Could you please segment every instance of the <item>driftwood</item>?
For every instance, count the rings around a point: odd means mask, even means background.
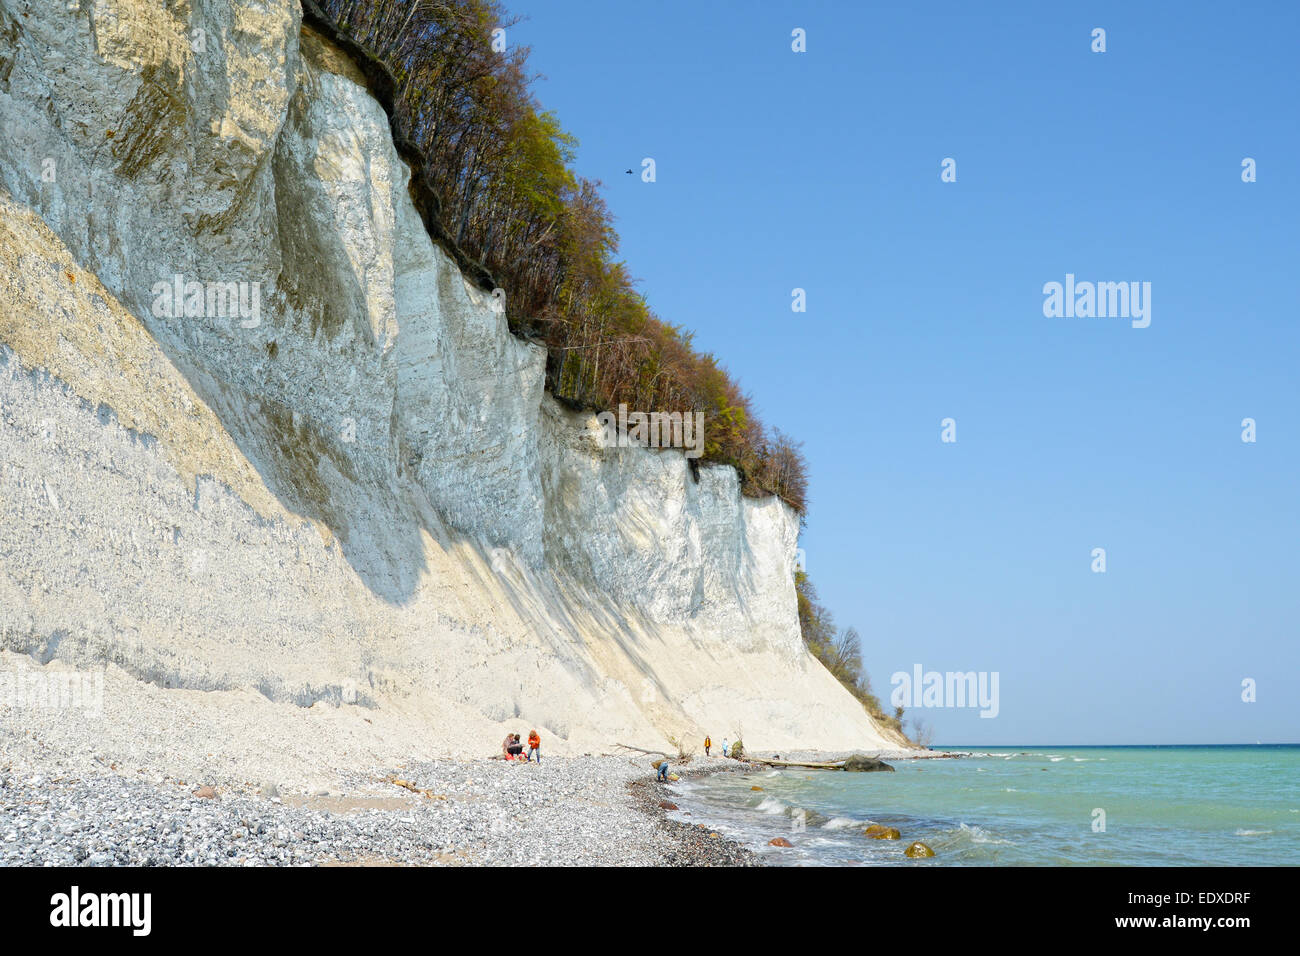
[[[793,767],[824,770],[843,770],[842,762],[837,763],[821,762],[802,762],[778,760],[756,757],[743,757],[744,762],[758,763],[769,766],[780,767]]]
[[[839,770],[843,769],[842,763],[826,763],[786,761],[747,756],[741,758],[740,762],[758,763],[769,766],[780,767],[795,767],[812,769]],[[651,756],[660,756],[671,759],[671,755],[663,751],[646,749],[616,742],[615,746]]]
[[[855,754],[843,761],[835,762],[810,762],[786,761],[755,757],[744,757],[742,760],[763,765],[777,767],[790,767],[823,770],[845,771],[850,769],[860,771],[894,771],[893,767],[876,758],[870,758]],[[848,762],[857,758],[855,765],[851,768],[847,766]]]
[[[615,746],[629,750],[652,756],[662,756],[666,758],[670,756],[668,753],[660,750],[649,750],[620,743],[616,743]]]
[[[429,799],[434,799],[447,800],[446,796],[442,794],[437,794],[429,790],[419,788],[412,782],[394,777],[385,777],[384,781],[403,788],[415,793],[420,794]]]

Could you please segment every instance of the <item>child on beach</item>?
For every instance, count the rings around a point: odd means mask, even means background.
[[[503,744],[503,753],[506,760],[512,761],[522,755],[524,749],[518,734],[508,734]]]
[[[540,737],[536,730],[530,730],[528,741],[528,752],[526,758],[530,763],[535,753],[539,766],[541,761],[540,752]]]
[[[668,782],[669,761],[665,759],[658,765],[658,782]]]
[[[728,738],[724,740],[722,747],[723,756],[726,757],[729,755],[729,750],[730,746]]]

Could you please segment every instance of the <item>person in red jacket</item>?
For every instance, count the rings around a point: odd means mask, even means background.
[[[534,754],[536,754],[537,761],[540,765],[541,760],[540,751],[540,737],[536,730],[530,730],[528,741],[528,747],[527,760],[531,762]]]

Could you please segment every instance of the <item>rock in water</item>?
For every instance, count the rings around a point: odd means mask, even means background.
[[[859,754],[852,754],[843,762],[842,769],[846,771],[855,772],[888,771],[893,772],[895,768],[878,759]]]
[[[755,785],[751,787],[751,791],[762,792],[764,788],[760,786]]]
[[[909,858],[921,858],[934,857],[935,853],[929,846],[921,842],[917,841],[909,845],[905,851],[905,855]]]
[[[769,845],[778,847],[789,848],[793,846],[789,841],[782,837],[778,837],[769,841]]]
[[[661,801],[658,805],[660,809],[669,810],[677,810],[680,808],[675,804],[668,801]]]
[[[897,828],[887,827],[876,824],[868,826],[864,831],[864,835],[869,838],[895,840],[901,839],[901,833]]]

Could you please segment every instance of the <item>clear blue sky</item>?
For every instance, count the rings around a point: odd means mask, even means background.
[[[765,420],[805,441],[813,489],[804,544],[810,575],[839,623],[858,627],[876,691],[887,699],[895,670],[999,671],[1000,716],[981,720],[974,710],[919,710],[941,744],[1288,742],[1300,740],[1300,397],[1300,238],[1300,3],[1132,4],[628,3],[506,0],[525,20],[507,39],[532,46],[538,96],[579,139],[578,172],[604,181],[630,269],[660,316],[692,329],[753,395]],[[1151,327],[1136,330],[1123,318],[1044,318],[1042,286],[1069,273],[1081,280],[1152,282]],[[649,156],[657,160],[657,183],[623,174]],[[792,288],[807,289],[808,312],[791,312]],[[957,183],[939,181],[944,157],[957,160]],[[957,443],[939,441],[944,417],[957,420]],[[807,53],[790,51],[792,28],[807,30]],[[1242,158],[1257,160],[1258,182],[1241,182]],[[1258,442],[1240,441],[1244,417],[1258,421]],[[1106,28],[1107,53],[1091,52],[1093,27]],[[1094,547],[1107,549],[1107,573],[1091,572]],[[1257,681],[1257,703],[1241,702],[1242,678]]]

